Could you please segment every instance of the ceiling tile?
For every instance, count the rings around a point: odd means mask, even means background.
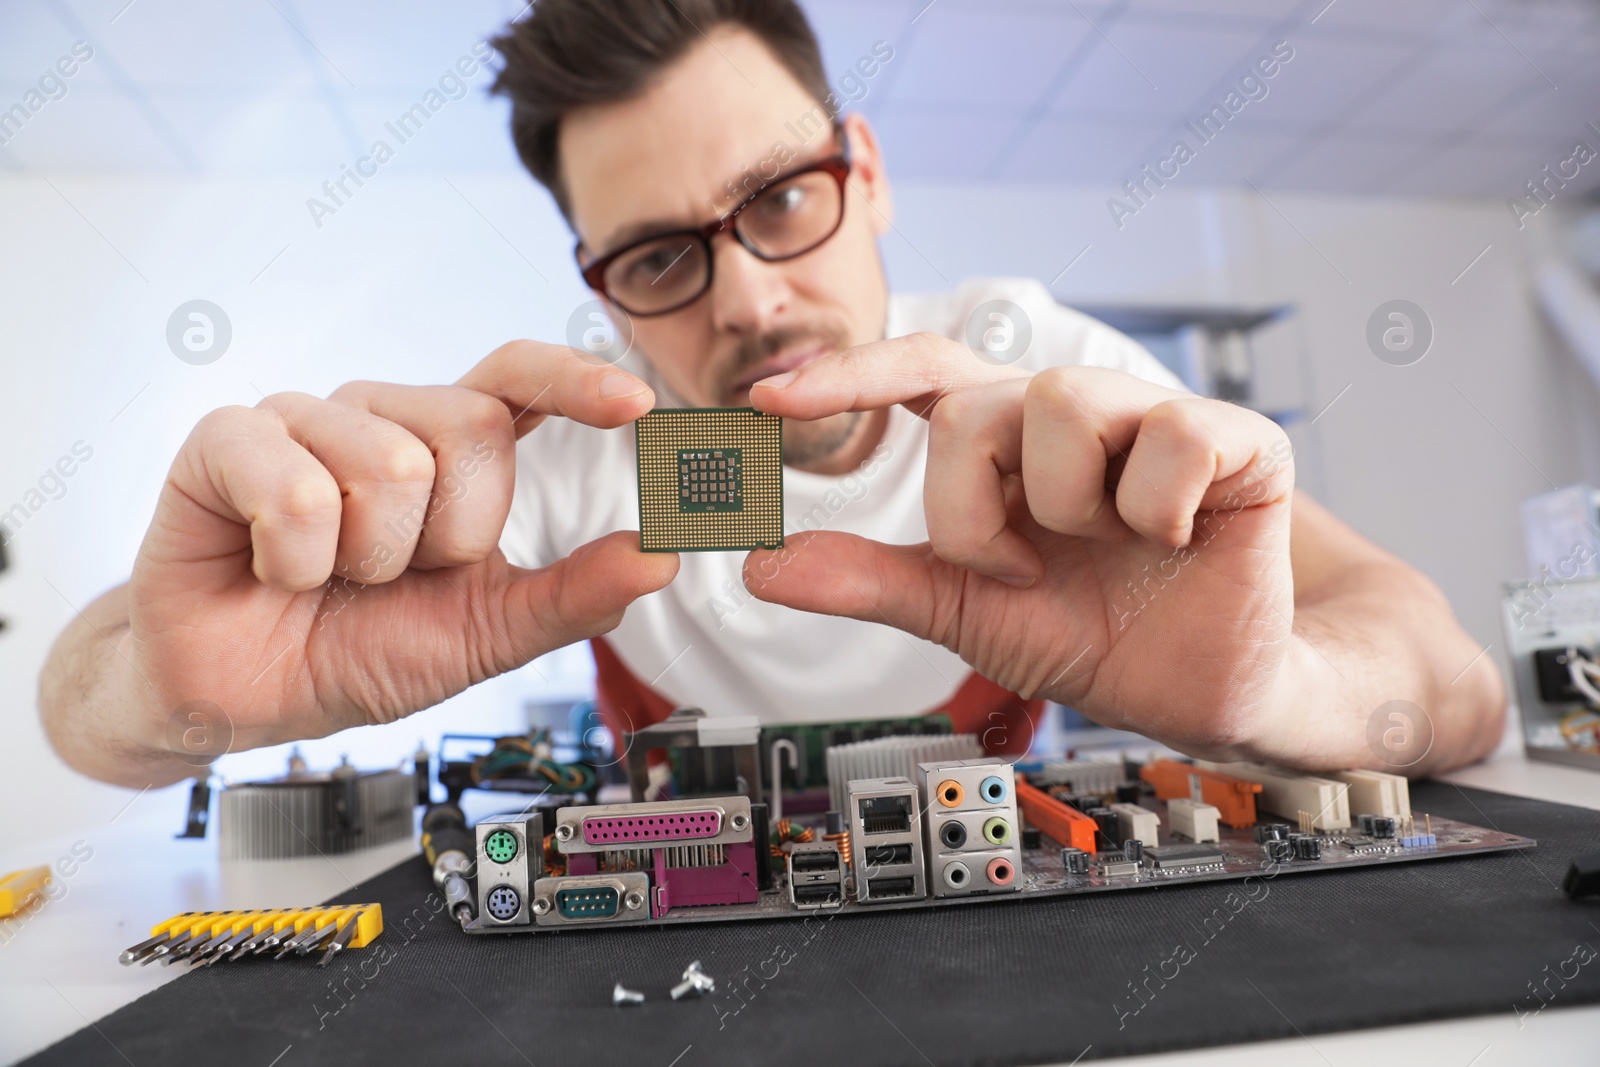
[[[836,90],[842,75],[864,57],[871,55],[874,45],[881,41],[895,52],[889,66],[905,56],[904,50],[910,42],[911,18],[917,13],[903,0],[802,0],[802,5],[819,40],[825,71]]]
[[[1131,0],[1128,10],[1132,16],[1158,18],[1165,15],[1192,15],[1210,18],[1218,16],[1235,16],[1267,22],[1275,22],[1293,15],[1297,9],[1305,6],[1307,0]]]
[[[447,104],[418,131],[406,126],[407,139],[403,144],[389,127],[414,103],[406,99],[351,101],[349,112],[366,145],[380,139],[394,149],[393,159],[383,165],[382,171],[434,171],[517,170],[521,167],[510,139],[506,104],[475,95]]]
[[[161,90],[151,97],[199,159],[203,170],[226,173],[289,172],[334,175],[341,163],[350,161],[351,148],[321,94],[311,89],[284,87],[270,93],[216,90],[200,93]]]
[[[1356,194],[1381,192],[1380,186],[1393,175],[1399,163],[1425,151],[1425,141],[1412,135],[1396,134],[1389,138],[1362,137],[1343,130],[1340,135],[1312,142],[1302,151],[1297,151],[1263,169],[1258,183],[1267,188],[1316,190]]]
[[[1473,0],[1474,4],[1457,14],[1464,24],[1474,22],[1488,28],[1506,44],[1533,54],[1555,47],[1558,42],[1593,38],[1600,33],[1600,8],[1587,0],[1541,0],[1532,4],[1526,0]]]
[[[1021,110],[1038,102],[1071,52],[1092,31],[1087,21],[1069,9],[1044,14],[1020,10],[990,11],[940,4],[928,10],[919,20],[914,40],[895,61],[897,65],[889,95],[895,103],[1004,105]]]
[[[1200,30],[1161,25],[1120,23],[1110,27],[1083,64],[1054,97],[1050,109],[1059,112],[1085,111],[1171,118],[1195,108],[1221,81],[1230,81],[1245,73],[1257,57],[1252,50],[1262,36],[1255,30]]]
[[[1151,123],[1122,121],[1093,123],[1046,116],[1030,127],[1010,155],[997,177],[1010,180],[1058,184],[1107,182],[1118,184],[1132,177],[1137,167],[1130,166],[1144,148],[1162,133],[1161,127]]]
[[[147,0],[128,7],[114,22],[82,19],[96,24],[95,49],[104,51],[134,83],[147,90],[167,86],[194,89],[214,87],[275,88],[289,79],[315,84],[298,46],[294,28],[268,4],[218,4],[200,0]],[[337,81],[339,76],[330,69],[326,76]]]
[[[1182,166],[1174,182],[1183,184],[1241,186],[1246,179],[1255,180],[1262,167],[1292,148],[1298,138],[1229,129],[1211,141],[1203,145],[1190,162]]]
[[[1417,53],[1411,45],[1353,41],[1307,34],[1295,37],[1288,45],[1295,51],[1270,84],[1270,95],[1261,103],[1264,112],[1278,119],[1314,123],[1339,114],[1375,85],[1391,77],[1399,66]]]
[[[1380,192],[1418,196],[1459,196],[1464,195],[1502,197],[1514,196],[1524,181],[1536,174],[1545,161],[1536,150],[1512,144],[1493,145],[1477,142],[1468,142],[1442,149],[1425,151],[1418,156]]]
[[[81,86],[60,101],[52,102],[6,143],[7,148],[24,168],[37,171],[119,171],[181,173],[185,167],[130,101],[114,90]]]
[[[4,32],[0,32],[0,92],[4,92],[5,107],[9,106],[23,90],[34,85],[41,76],[50,71],[59,58],[69,54],[77,35],[39,5],[14,3],[4,7]],[[88,43],[93,47],[99,40]]]
[[[1022,119],[1019,112],[968,110],[953,113],[945,109],[888,104],[877,112],[877,126],[890,178],[921,180],[975,180],[985,177]]]
[[[1346,117],[1350,125],[1364,130],[1436,133],[1461,127],[1513,93],[1544,85],[1543,80],[1514,53],[1504,49],[1440,46],[1406,67],[1402,76],[1379,97]]]
[[[1600,126],[1600,63],[1593,63],[1585,71],[1562,75],[1557,79],[1562,89],[1554,90],[1540,82],[1533,87],[1537,89],[1520,102],[1504,109],[1483,125],[1482,132],[1491,136],[1539,141],[1551,138],[1585,138],[1600,148],[1600,131],[1588,123]]]
[[[1433,29],[1448,15],[1464,6],[1463,0],[1345,0],[1322,0],[1327,6],[1314,11],[1310,17],[1316,20],[1309,30],[1350,31],[1372,35],[1375,40],[1392,39],[1395,35],[1421,36]]]
[[[461,56],[470,56],[473,45],[499,34],[507,21],[497,0],[452,0],[451,4],[401,3],[379,9],[363,4],[324,4],[302,0],[293,8],[284,7],[310,41],[333,62],[358,90],[390,89],[422,91],[439,79]],[[339,86],[346,87],[344,81],[335,76]]]

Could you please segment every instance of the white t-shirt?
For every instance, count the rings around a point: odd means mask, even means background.
[[[621,624],[606,639],[633,675],[675,705],[697,705],[710,714],[752,714],[771,722],[832,721],[917,715],[944,704],[972,671],[955,653],[885,625],[807,613],[757,600],[745,590],[741,576],[744,552],[680,554],[680,572],[669,586],[630,605]],[[528,567],[544,566],[598,536],[639,527],[634,434],[628,429],[603,430],[552,418],[519,442],[515,496],[501,546],[511,563]],[[1064,364],[1115,368],[1176,389],[1183,386],[1146,350],[1127,336],[1058,303],[1041,283],[1030,279],[974,279],[947,293],[894,295],[888,300],[887,337],[930,331],[961,340],[972,312],[987,300],[1006,299],[1022,308],[1031,324],[1032,339],[1016,366],[1036,370]],[[858,471],[839,476],[784,470],[785,532],[822,529],[850,532],[895,545],[927,541],[923,494],[928,422],[895,405],[880,446]]]

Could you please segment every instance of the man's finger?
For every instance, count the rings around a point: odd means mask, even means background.
[[[413,554],[421,528],[420,524],[408,525],[406,517],[427,506],[435,476],[434,458],[426,445],[402,427],[364,411],[305,394],[289,392],[266,397],[258,407],[280,418],[286,433],[318,459],[338,484],[343,500],[335,565],[336,573],[370,585],[390,581],[405,571]]]
[[[762,411],[802,420],[813,420],[848,411],[868,411],[899,404],[925,418],[939,399],[952,390],[1026,376],[1026,372],[985,362],[966,346],[940,335],[921,333],[874,342],[825,356],[793,371],[757,382],[751,389],[751,404]]]
[[[1128,537],[1130,527],[1118,513],[1117,500],[1107,489],[1108,472],[1126,462],[1146,412],[1158,404],[1188,395],[1116,371],[1082,367],[1062,367],[1039,372],[1028,381],[1024,403],[1022,468],[1030,512],[1041,525],[1058,533],[1099,540],[1119,540]],[[1150,477],[1146,471],[1123,468],[1119,485]]]
[[[280,418],[259,408],[230,407],[213,411],[200,420],[174,462],[134,573],[136,584],[151,575],[178,574],[185,589],[221,592],[237,583],[246,559],[257,580],[269,587],[294,593],[313,589],[327,581],[333,568],[340,527],[342,502],[338,484],[321,462],[285,432]]]
[[[931,416],[924,495],[929,541],[936,555],[948,562],[1025,588],[1043,575],[1043,563],[1034,544],[1009,524],[1006,494],[1007,479],[1020,472],[1024,393],[1028,381],[1020,378],[967,389],[945,396],[935,407]]]
[[[521,340],[502,345],[469,371],[455,384],[499,398],[512,414],[516,435],[521,438],[548,415],[560,415],[598,428],[612,428],[631,422],[651,409],[656,401],[653,392],[643,380],[614,366],[589,361],[567,346]]]
[[[1286,434],[1266,417],[1230,403],[1189,397],[1161,402],[1144,416],[1116,495],[1117,509],[1123,520],[1146,538],[1174,546],[1188,543],[1194,533],[1196,513],[1226,508],[1232,510],[1284,500],[1292,490],[1294,474]]]
[[[843,532],[821,531],[789,535],[784,548],[750,552],[742,569],[746,588],[759,599],[806,611],[891,625],[917,637],[943,643],[957,621],[964,572],[939,560],[929,545],[891,546]]]
[[[403,518],[400,528],[422,533],[410,566],[420,569],[466,565],[484,560],[496,548],[512,502],[515,469],[515,444],[510,413],[502,403],[482,392],[453,386],[408,386],[377,382],[351,382],[335,391],[329,400],[357,408],[401,426],[422,441],[435,456],[435,476],[430,500]]]
[[[675,553],[641,553],[638,533],[618,531],[586,544],[551,566],[527,573],[506,587],[501,612],[512,641],[511,662],[499,665],[499,671],[511,669],[554,649],[608,632],[620,622],[625,610],[636,599],[665,587],[678,574],[679,558]]]

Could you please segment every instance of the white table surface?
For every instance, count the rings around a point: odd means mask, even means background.
[[[91,858],[70,878],[59,880],[67,892],[37,910],[0,948],[0,1062],[9,1063],[40,1050],[179,975],[179,968],[120,966],[114,958],[121,949],[142,939],[149,926],[161,917],[189,910],[239,908],[317,901],[343,891],[416,852],[407,841],[333,858],[267,862],[220,862],[213,838],[200,842],[173,839],[183,819],[183,798],[175,791],[140,799],[109,824],[22,849],[0,849],[0,873],[70,855],[75,842],[93,849]],[[1189,1067],[1372,1067],[1383,1064],[1442,1064],[1454,1067],[1507,1067],[1525,1064],[1594,1064],[1600,1061],[1600,1007],[1550,1008],[1520,1026],[1510,1006],[1496,1015],[1119,1060],[1131,1067],[1156,1064]],[[1456,783],[1600,809],[1600,773],[1526,761],[1511,738],[1491,760],[1446,776]],[[276,1067],[294,1067],[292,1053]]]

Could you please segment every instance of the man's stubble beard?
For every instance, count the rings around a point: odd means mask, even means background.
[[[783,440],[782,457],[786,465],[799,467],[822,462],[841,450],[852,440],[866,413],[860,412],[846,412],[813,421],[783,420]]]
[[[865,412],[845,412],[816,420],[805,421],[784,418],[782,457],[787,466],[804,466],[822,462],[837,453],[854,438]],[[820,322],[799,328],[789,327],[742,339],[724,376],[725,381],[732,381],[753,367],[798,344],[810,341],[820,341],[831,355],[850,346],[848,332],[842,324],[834,322]],[[732,405],[735,401],[730,388],[723,387],[723,403]]]

